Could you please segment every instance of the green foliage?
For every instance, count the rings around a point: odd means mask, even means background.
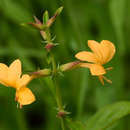
[[[105,107],[98,112],[87,121],[86,124],[87,128],[86,126],[85,130],[105,130],[107,128],[111,127],[111,125],[121,118],[129,114],[130,114],[130,102],[119,102],[114,104],[113,104]]]
[[[75,61],[74,55],[79,51],[88,49],[86,44],[87,40],[93,39],[99,41],[106,39],[111,41],[116,45],[117,51],[115,56],[108,66],[115,68],[106,75],[114,82],[111,85],[106,83],[102,86],[97,78],[90,76],[89,70],[79,69],[68,72],[61,76],[59,81],[64,103],[66,106],[67,111],[71,112],[70,116],[74,121],[69,120],[71,130],[77,130],[84,129],[84,126],[78,121],[85,122],[87,130],[98,130],[106,127],[114,121],[124,116],[129,113],[129,103],[125,102],[114,104],[104,108],[100,112],[100,109],[105,106],[123,100],[130,100],[130,75],[129,77],[130,70],[129,68],[130,64],[129,60],[130,56],[130,43],[129,45],[130,37],[130,0],[84,0],[80,1],[72,0],[19,0],[0,0],[0,18],[1,16],[0,25],[0,62],[3,62],[9,65],[14,60],[18,58],[22,61],[23,69],[24,73],[35,71],[39,69],[50,67],[47,62],[45,48],[44,49],[45,44],[40,36],[39,32],[32,28],[20,26],[23,23],[34,22],[33,16],[35,16],[42,21],[42,16],[45,11],[48,10],[49,16],[53,16],[56,9],[64,5],[64,9],[53,25],[51,34],[56,36],[55,42],[59,42],[59,46],[56,46],[54,50],[56,60],[59,62],[56,64],[64,64],[71,61]],[[0,99],[1,103],[0,108],[0,130],[30,130],[34,129],[39,130],[60,130],[60,123],[56,118],[57,110],[55,101],[53,97],[53,84],[48,77],[38,80],[33,80],[29,85],[29,86],[36,96],[36,103],[26,106],[22,110],[18,110],[14,101],[15,93],[12,88],[7,88],[1,85],[0,88]],[[108,130],[130,130],[130,117],[128,116],[122,120]],[[91,124],[95,122],[95,126]],[[97,110],[99,111],[94,115]],[[48,19],[46,14],[46,19]]]

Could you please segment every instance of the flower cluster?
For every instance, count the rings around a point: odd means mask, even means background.
[[[104,69],[103,65],[110,61],[113,57],[115,53],[115,47],[113,43],[107,40],[103,40],[99,43],[93,40],[89,40],[88,43],[89,48],[93,51],[92,52],[86,51],[82,51],[76,54],[75,56],[79,61],[75,61],[64,64],[57,67],[57,65],[54,58],[53,52],[51,51],[56,44],[53,43],[53,38],[51,38],[51,34],[49,29],[56,19],[56,18],[61,12],[63,8],[64,7],[60,7],[50,19],[47,10],[44,14],[43,18],[43,22],[42,22],[34,16],[35,22],[36,23],[28,23],[40,31],[40,33],[46,44],[45,46],[47,53],[49,53],[51,58],[48,58],[50,62],[51,59],[52,68],[47,68],[40,70],[31,73],[31,75],[25,74],[22,75],[21,65],[21,61],[18,59],[13,62],[9,67],[6,65],[2,63],[0,63],[0,84],[5,85],[3,86],[11,87],[16,89],[16,94],[15,99],[20,105],[20,109],[23,105],[27,105],[32,103],[36,100],[34,95],[31,90],[27,87],[27,85],[32,79],[45,76],[55,76],[60,73],[66,71],[77,68],[82,67],[89,68],[92,75],[94,76],[98,76],[99,79],[104,86],[104,80],[105,80],[110,83],[113,82],[104,76],[106,73],[106,71],[112,69],[112,67]],[[57,101],[60,109],[62,108],[63,109],[61,104],[59,102],[61,101]],[[64,110],[59,110],[61,113],[59,115],[63,114]]]
[[[89,40],[88,43],[88,45],[92,51],[93,52],[84,51],[80,52],[75,55],[75,57],[81,61],[86,61],[89,63],[83,62],[71,62],[60,66],[60,70],[63,72],[71,69],[74,67],[78,67],[80,64],[80,68],[81,67],[89,68],[92,75],[97,76],[98,76],[102,84],[104,84],[104,78],[107,82],[111,83],[112,82],[103,75],[106,74],[106,70],[108,70],[112,67],[104,69],[103,65],[111,60],[115,53],[115,48],[114,44],[107,40],[104,40],[99,43],[93,40]],[[41,71],[34,72],[32,76],[30,76],[27,74],[22,75],[21,68],[21,64],[20,60],[16,59],[8,68],[8,66],[2,63],[0,63],[0,83],[4,85],[4,86],[11,87],[16,89],[16,96],[15,98],[16,100],[20,105],[21,108],[23,104],[24,105],[30,104],[35,101],[35,97],[29,88],[27,88],[27,84],[35,77],[37,77],[37,75],[44,76],[44,75],[48,75],[51,73],[49,69],[39,70]]]

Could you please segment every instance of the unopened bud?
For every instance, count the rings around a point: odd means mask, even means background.
[[[66,112],[64,111],[60,111],[59,113],[58,111],[57,117],[59,118],[63,118],[66,114]]]
[[[41,21],[35,16],[34,15],[34,19],[36,23],[42,25]]]
[[[47,43],[45,47],[47,51],[50,51],[55,45],[56,47],[56,45],[52,43],[48,43],[48,45]]]
[[[53,24],[56,19],[57,16],[60,15],[61,11],[62,13],[63,7],[61,7],[57,9],[54,15],[54,16],[51,17],[47,22],[47,27],[49,27]]]
[[[71,113],[64,110],[60,110],[57,115],[56,117],[61,118],[65,117],[67,115]]]
[[[51,70],[49,69],[42,69],[44,70],[39,70],[35,72],[32,72],[31,75],[32,76],[35,78],[41,77],[48,76],[51,74]]]
[[[48,27],[47,26],[42,24],[40,20],[35,16],[34,17],[35,23],[30,22],[32,23],[27,23],[29,24],[36,28],[40,30],[44,30]]]
[[[65,71],[66,71],[79,67],[80,62],[78,61],[74,61],[76,62],[72,62],[65,64],[64,64],[60,66],[60,70],[64,72]]]
[[[47,38],[47,33],[46,35],[45,31],[40,31],[40,33],[43,39],[46,40]]]
[[[63,7],[62,5],[61,7],[56,10],[55,14],[60,15],[61,11],[62,13]]]
[[[46,24],[49,19],[49,15],[48,11],[45,11],[43,15],[43,24]]]
[[[34,23],[27,23],[29,24],[36,28],[41,30],[42,29],[42,25]]]

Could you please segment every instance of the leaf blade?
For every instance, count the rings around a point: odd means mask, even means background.
[[[120,102],[107,106],[100,110],[93,116],[89,119],[86,126],[87,126],[86,129],[87,130],[103,130],[111,126],[114,122],[127,115],[130,114],[130,102],[125,101],[121,101],[123,102]]]

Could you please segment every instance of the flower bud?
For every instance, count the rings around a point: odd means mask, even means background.
[[[60,70],[64,72],[65,71],[67,71],[73,69],[77,67],[79,67],[80,62],[78,61],[74,61],[76,62],[72,62],[65,64],[64,64],[60,66]]]
[[[41,30],[42,29],[42,25],[34,23],[27,23],[29,24],[36,28]]]
[[[61,11],[62,13],[63,7],[61,7],[57,9],[55,13],[47,22],[47,27],[49,27],[53,24],[56,19],[57,16],[60,15]]]
[[[47,43],[45,47],[47,51],[50,51],[55,45],[56,47],[56,45],[52,43],[48,43],[48,45]]]
[[[32,76],[35,78],[49,76],[51,74],[51,70],[49,69],[42,69],[44,70],[39,70],[35,72],[32,72],[31,75]]]
[[[42,24],[40,20],[35,16],[34,17],[35,23],[30,22],[32,23],[27,23],[29,24],[36,28],[40,30],[44,30],[48,27],[47,26]]]
[[[56,117],[59,118],[63,118],[67,115],[71,113],[67,111],[61,109],[60,112],[59,110]]]
[[[47,38],[47,33],[46,35],[45,31],[40,31],[40,33],[43,39],[46,40]]]
[[[43,24],[46,24],[49,19],[49,15],[48,11],[45,11],[43,15]]]
[[[42,25],[41,21],[35,16],[34,15],[34,19],[36,23]]]
[[[55,14],[60,15],[61,11],[62,13],[63,7],[62,5],[61,7],[56,10]]]

